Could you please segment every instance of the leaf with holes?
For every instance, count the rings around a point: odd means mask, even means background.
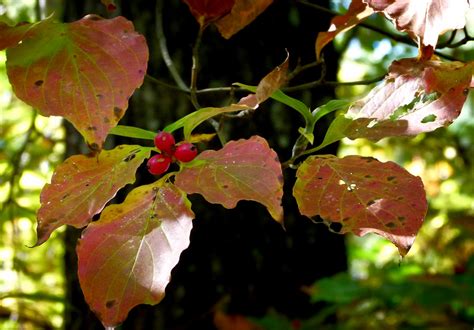
[[[224,38],[228,39],[248,25],[260,15],[274,0],[235,0],[235,3],[231,10],[231,12],[221,18],[214,23],[220,33]]]
[[[86,301],[105,326],[115,326],[122,322],[133,307],[139,304],[157,304],[163,299],[166,286],[170,279],[171,271],[178,262],[181,252],[188,247],[194,214],[184,193],[171,184],[163,183],[161,180],[152,184],[136,188],[130,193],[122,204],[108,206],[103,212],[99,220],[90,224],[84,232],[77,246],[79,279]]]
[[[192,14],[201,26],[205,26],[209,23],[229,13],[234,5],[236,0],[183,0],[188,6]]]
[[[277,154],[269,146],[265,139],[254,135],[249,139],[228,142],[223,148],[217,151],[207,150],[198,155],[195,160],[185,167],[176,176],[175,184],[181,189],[188,193],[200,193],[208,202],[220,204],[227,208],[234,208],[239,200],[250,200],[258,202],[264,205],[275,220],[281,223],[283,219],[283,210],[281,206],[281,201],[283,193],[283,180],[281,167]]]
[[[359,138],[365,138],[376,140],[390,136],[411,136],[425,132],[429,132],[441,127],[450,125],[459,115],[468,93],[473,71],[472,63],[429,61],[419,62],[415,59],[403,59],[392,63],[388,75],[383,83],[375,88],[364,98],[353,103],[346,114],[340,116],[333,122],[328,130],[327,136],[341,138],[345,136],[352,139]]]
[[[412,175],[398,165],[392,162],[382,163],[371,157],[349,156],[341,159],[334,156],[312,156],[303,162],[297,172],[297,180],[293,190],[293,194],[297,201],[299,209],[302,214],[311,218],[319,216],[329,225],[330,229],[340,233],[351,232],[359,236],[372,232],[387,238],[397,246],[401,255],[405,256],[411,247],[420,228],[427,210],[427,203],[423,184],[420,178]]]
[[[128,104],[128,100],[136,88],[141,85],[147,68],[148,50],[144,37],[135,32],[131,22],[122,17],[107,19],[89,15],[78,21],[71,23],[58,23],[47,20],[41,24],[33,25],[20,44],[7,50],[7,73],[16,95],[25,102],[38,109],[40,113],[46,116],[62,116],[69,120],[85,138],[92,150],[100,150],[108,133],[117,123],[124,114]]]
[[[316,54],[319,61],[322,49],[330,42],[339,34],[347,31],[351,29],[358,24],[363,20],[369,16],[374,13],[374,10],[361,0],[353,0],[350,5],[347,12],[343,15],[337,16],[332,19],[330,27],[327,32],[320,32],[317,37],[315,46],[316,50]]]
[[[37,215],[37,245],[44,243],[55,229],[63,225],[71,225],[78,228],[86,226],[91,221],[93,216],[101,211],[107,202],[111,200],[120,189],[126,185],[135,181],[135,172],[140,165],[150,154],[150,149],[134,145],[121,145],[110,151],[104,150],[97,156],[74,155],[56,168],[50,184],[45,185],[40,195],[41,205]]]
[[[412,36],[415,41],[419,41],[421,45],[436,47],[438,36],[450,30],[461,29],[466,25],[466,14],[469,8],[469,0],[419,0],[415,1],[403,0],[364,0],[370,7],[376,11],[382,12],[395,23],[397,29],[401,31],[406,31]]]

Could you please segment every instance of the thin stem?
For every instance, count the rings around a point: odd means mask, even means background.
[[[319,60],[303,65],[298,64],[294,70],[290,73],[289,73],[287,77],[288,81],[292,80],[296,76],[304,71],[314,67],[316,67],[322,64],[323,62]]]
[[[194,45],[192,51],[192,67],[191,74],[190,93],[191,101],[196,109],[200,109],[199,103],[197,99],[197,79],[199,68],[200,63],[199,62],[199,50],[202,39],[203,32],[206,27],[200,26]]]
[[[336,81],[326,81],[321,79],[311,82],[306,83],[299,85],[283,88],[282,91],[287,92],[291,92],[293,91],[309,89],[318,87],[335,86],[343,86],[364,85],[368,85],[382,80],[385,76],[385,74],[370,79],[355,81],[342,82]]]
[[[167,47],[166,38],[164,34],[163,23],[163,17],[162,13],[163,9],[163,0],[157,0],[155,9],[156,23],[156,33],[159,45],[160,50],[164,61],[170,73],[179,89],[184,91],[188,91],[188,87],[184,82],[177,70],[171,58]]]
[[[178,86],[167,83],[156,78],[146,73],[145,78],[158,85],[165,87],[169,89],[174,90],[179,92],[188,94],[189,92],[189,88],[187,87],[184,89]]]

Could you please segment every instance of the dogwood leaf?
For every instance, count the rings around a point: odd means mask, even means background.
[[[107,202],[112,199],[119,190],[126,185],[135,181],[135,173],[138,167],[150,155],[150,149],[134,145],[121,145],[112,150],[103,150],[98,156],[74,155],[56,168],[50,184],[45,185],[40,196],[41,206],[37,214],[37,245],[44,243],[55,229],[63,225],[71,225],[78,228],[84,227],[91,221],[93,216],[101,211]]]
[[[78,21],[71,23],[58,23],[48,20],[31,27],[28,33],[24,34],[22,42],[16,46],[7,50],[7,73],[16,95],[25,102],[38,109],[40,113],[46,116],[63,116],[73,124],[84,137],[92,150],[100,150],[109,130],[116,125],[127,109],[129,96],[141,85],[147,68],[148,50],[144,37],[135,32],[131,22],[122,17],[103,19],[97,16],[89,15]]]
[[[153,184],[139,187],[131,192],[122,204],[108,206],[103,212],[99,220],[90,224],[84,232],[77,246],[79,279],[86,301],[105,326],[115,326],[122,322],[133,307],[139,304],[157,304],[163,299],[166,286],[170,279],[171,271],[178,262],[181,252],[188,247],[194,215],[190,208],[190,204],[183,192],[173,185],[159,181]]]
[[[234,208],[239,200],[250,200],[258,202],[266,206],[272,217],[280,223],[283,219],[283,210],[281,204],[283,192],[283,180],[281,167],[277,155],[263,138],[256,136],[249,139],[228,142],[222,149],[215,151],[211,150],[205,151],[198,155],[194,161],[185,167],[176,176],[175,184],[181,189],[188,193],[200,193],[208,202],[220,204],[227,208]]]
[[[302,214],[312,218],[320,216],[332,230],[341,233],[351,232],[358,236],[373,232],[388,239],[397,246],[401,255],[405,257],[414,241],[417,233],[421,226],[427,210],[427,204],[423,184],[420,178],[412,175],[398,165],[392,162],[382,163],[371,157],[349,156],[341,159],[334,156],[312,156],[302,163],[297,172],[297,180],[293,190],[293,194],[297,201],[299,209]]]

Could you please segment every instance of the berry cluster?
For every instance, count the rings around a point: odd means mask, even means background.
[[[152,156],[147,163],[147,167],[149,172],[154,175],[160,175],[166,172],[173,161],[178,161],[183,163],[192,161],[196,156],[198,152],[196,146],[188,142],[181,142],[176,144],[174,137],[171,133],[161,131],[155,136],[154,141],[156,148],[160,150],[162,153]]]

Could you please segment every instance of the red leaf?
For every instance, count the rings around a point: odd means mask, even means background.
[[[103,19],[96,16],[87,16],[81,20],[68,24],[56,23],[49,20],[32,27],[27,36],[21,44],[7,51],[7,65],[8,75],[16,95],[24,101],[39,110],[41,114],[48,116],[53,115],[65,117],[79,130],[93,150],[100,150],[110,129],[115,126],[123,115],[128,105],[128,99],[137,87],[141,86],[146,71],[148,56],[148,49],[144,37],[135,32],[131,22],[122,17],[111,19]]]
[[[343,15],[337,16],[332,19],[330,27],[328,32],[320,32],[317,37],[316,44],[316,54],[319,61],[320,55],[323,48],[330,42],[340,33],[345,32],[351,29],[373,13],[375,12],[365,3],[360,0],[353,0],[350,5],[347,12]]]
[[[135,181],[135,173],[138,167],[150,155],[150,149],[132,145],[123,145],[109,151],[103,150],[97,158],[83,155],[75,155],[69,158],[62,164],[57,167],[50,184],[45,185],[41,193],[41,205],[37,215],[37,245],[44,243],[55,229],[66,224],[79,228],[88,224],[94,215],[99,213],[108,201],[112,199],[119,190],[126,185]]]
[[[418,0],[414,1],[406,0],[363,0],[376,11],[381,11],[396,24],[397,29],[401,31],[407,31],[420,45],[436,47],[438,36],[448,31],[463,28],[466,23],[465,17],[466,13],[469,8],[469,2],[466,0]]]
[[[466,99],[471,81],[473,69],[472,64],[466,64],[459,62],[452,62],[430,61],[420,62],[415,59],[403,59],[392,63],[384,83],[376,87],[364,98],[354,103],[349,109],[345,117],[340,118],[333,123],[331,130],[338,130],[353,139],[363,137],[373,140],[377,140],[388,136],[409,135],[416,135],[423,132],[429,132],[452,123],[459,115]]]
[[[283,219],[283,210],[281,206],[281,200],[283,193],[283,180],[281,167],[277,155],[263,138],[255,136],[247,140],[231,141],[218,151],[209,150],[203,152],[191,163],[176,175],[175,184],[187,193],[198,193],[211,203],[218,203],[227,208],[234,208],[239,200],[250,200],[258,202],[266,206],[272,217],[280,223]]]
[[[122,204],[109,206],[103,212],[99,221],[91,223],[84,232],[77,247],[78,261],[78,275],[86,301],[105,326],[115,326],[122,322],[133,307],[139,304],[157,304],[163,299],[166,286],[170,279],[171,271],[177,263],[181,252],[188,247],[194,215],[190,208],[190,204],[185,195],[172,184],[164,184],[160,182],[134,189]]]
[[[402,257],[408,252],[422,223],[427,210],[427,203],[421,178],[413,176],[404,169],[393,162],[382,163],[373,158],[368,157],[350,156],[340,159],[334,156],[314,157],[309,157],[299,168],[293,194],[296,199],[301,213],[309,217],[321,216],[331,228],[340,233],[351,232],[359,236],[372,232],[387,238],[397,246]]]
[[[267,8],[274,0],[235,0],[235,4],[232,8],[231,12],[214,23],[218,29],[220,33],[224,38],[228,39],[249,24]]]
[[[192,14],[201,26],[205,26],[210,22],[215,20],[230,12],[236,0],[183,0],[189,7]]]

